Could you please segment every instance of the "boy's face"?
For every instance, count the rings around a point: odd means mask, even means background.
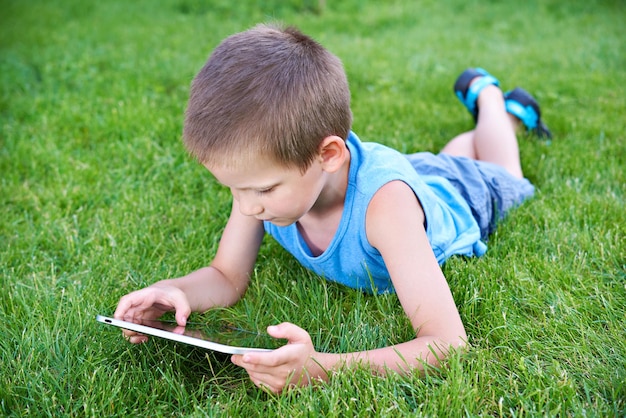
[[[238,201],[240,210],[243,215],[252,216],[259,220],[268,221],[278,226],[287,226],[297,221],[314,208],[323,189],[327,176],[319,161],[315,160],[303,174],[299,168],[285,168],[266,158],[260,157],[253,162],[236,168],[219,166],[205,166],[220,183],[230,188],[234,198]]]

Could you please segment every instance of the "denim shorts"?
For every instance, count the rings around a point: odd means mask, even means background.
[[[436,155],[426,152],[405,155],[420,175],[434,175],[446,178],[460,193],[470,206],[472,213],[480,228],[482,238],[486,239],[495,229],[497,222],[504,217],[511,208],[519,205],[534,194],[534,187],[527,179],[515,177],[501,166],[489,162],[479,161],[464,157],[459,157],[441,153]]]

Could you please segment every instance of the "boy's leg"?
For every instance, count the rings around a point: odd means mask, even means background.
[[[481,90],[476,102],[479,109],[476,126],[474,130],[461,134],[449,142],[441,151],[448,154],[464,156],[478,160],[487,161],[502,166],[514,176],[519,178],[523,177],[516,134],[516,129],[519,124],[519,120],[513,116],[507,113],[502,92],[496,85],[488,85]]]
[[[523,178],[518,144],[516,133],[517,119],[506,111],[503,93],[498,87],[491,85],[484,88],[477,99],[477,103],[480,110],[477,123],[474,132],[474,146],[478,160],[491,162],[502,166],[513,175],[519,178]]]
[[[441,151],[443,153],[455,156],[461,156],[473,159],[478,159],[476,153],[474,145],[474,129],[463,133],[455,137],[447,143]]]

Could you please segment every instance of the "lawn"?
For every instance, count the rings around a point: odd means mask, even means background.
[[[189,0],[148,1],[0,0],[0,320],[0,416],[626,416],[626,54],[626,5],[618,0],[445,1]],[[506,90],[520,85],[536,95],[555,138],[549,142],[523,136],[520,143],[525,173],[537,188],[536,196],[512,213],[491,237],[487,254],[479,259],[451,258],[444,269],[473,347],[467,353],[453,356],[441,367],[420,375],[378,377],[359,369],[338,371],[326,385],[271,395],[255,387],[227,356],[157,339],[136,347],[125,342],[118,331],[95,322],[95,314],[112,314],[120,296],[161,279],[182,275],[210,263],[230,208],[230,194],[185,152],[180,137],[190,81],[222,38],[271,19],[298,26],[342,58],[351,84],[355,130],[363,140],[381,142],[405,152],[437,151],[454,135],[473,126],[471,118],[451,92],[455,78],[467,66],[482,66],[498,77]],[[412,332],[394,295],[370,296],[329,283],[304,270],[271,239],[266,239],[247,296],[233,307],[193,316],[192,320],[225,319],[255,329],[286,320],[308,329],[318,350],[339,352],[373,348],[407,340]]]

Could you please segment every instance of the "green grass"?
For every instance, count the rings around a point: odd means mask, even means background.
[[[626,215],[626,106],[625,5],[617,0],[575,1],[328,1],[322,12],[316,0],[264,1],[34,1],[0,0],[0,320],[0,415],[17,416],[552,416],[624,416],[626,412]],[[508,89],[520,84],[538,97],[555,138],[550,144],[525,138],[521,142],[525,171],[537,187],[537,195],[504,221],[491,239],[489,252],[482,259],[452,259],[444,268],[474,348],[467,354],[451,358],[441,370],[431,370],[425,375],[375,377],[363,369],[338,372],[327,385],[274,396],[258,390],[225,356],[154,339],[141,347],[126,344],[118,332],[95,323],[96,313],[112,313],[121,295],[160,279],[181,275],[210,262],[229,211],[229,194],[184,153],[179,134],[190,81],[221,38],[271,18],[300,26],[343,59],[353,90],[354,129],[363,139],[385,143],[406,152],[438,149],[453,135],[471,127],[471,120],[450,89],[457,75],[467,66],[484,66]],[[236,306],[208,314],[259,327],[286,319],[309,330],[319,350],[347,351],[381,346],[410,338],[411,330],[394,296],[368,296],[327,283],[303,270],[271,240],[266,240],[247,297]]]

